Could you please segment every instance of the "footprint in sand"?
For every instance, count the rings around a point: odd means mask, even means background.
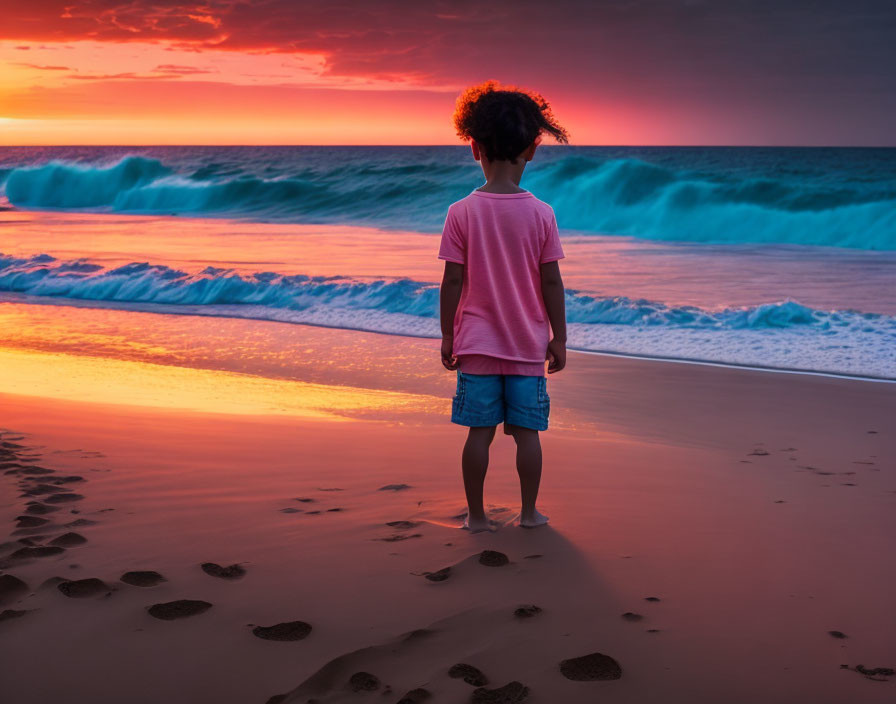
[[[63,547],[73,547],[82,545],[88,542],[84,536],[74,532],[68,532],[57,537],[50,541],[48,545]]]
[[[36,558],[47,557],[60,554],[66,551],[64,548],[56,546],[40,546],[36,547],[23,547],[10,554],[9,559],[14,560],[20,560]]]
[[[845,639],[848,637],[843,632],[836,630],[832,630],[827,633],[831,636],[838,639]]]
[[[417,538],[422,538],[424,534],[418,533],[411,534],[403,533],[397,533],[392,535],[378,538],[374,538],[374,540],[386,542],[399,542],[410,539]]]
[[[474,691],[471,700],[473,704],[515,704],[523,702],[528,698],[529,692],[528,687],[517,681],[513,681],[500,688],[493,689],[479,688]]]
[[[393,528],[397,530],[409,530],[416,527],[420,525],[420,522],[409,521],[405,520],[398,520],[385,523],[386,526]]]
[[[34,516],[21,515],[16,518],[17,524],[16,528],[22,528],[26,529],[31,528],[35,528],[49,523],[49,519],[42,518]]]
[[[481,687],[488,684],[488,680],[484,674],[477,668],[471,665],[464,663],[458,663],[449,668],[448,673],[449,677],[456,679],[461,679],[472,686]]]
[[[29,591],[27,584],[19,578],[9,574],[0,575],[0,603],[7,603],[15,600]]]
[[[278,641],[297,641],[305,638],[312,632],[312,626],[306,622],[300,621],[293,621],[276,624],[268,627],[260,626],[255,626],[252,632],[256,637],[267,640]]]
[[[142,571],[130,571],[125,573],[120,577],[120,581],[129,585],[147,588],[155,586],[168,580],[157,571],[149,570]]]
[[[25,615],[34,610],[21,610],[7,609],[0,612],[0,622],[14,619]]]
[[[575,681],[599,681],[620,679],[622,675],[621,665],[610,656],[595,652],[590,654],[565,660],[560,663],[561,674],[568,679]]]
[[[524,605],[517,608],[513,613],[514,616],[521,619],[525,619],[533,617],[541,613],[542,609],[535,605]]]
[[[509,558],[503,553],[497,551],[485,550],[479,555],[479,563],[485,566],[492,567],[499,567],[509,564]]]
[[[109,593],[111,588],[98,578],[87,578],[79,580],[63,581],[56,586],[61,593],[70,598],[87,598],[95,596],[101,593]]]
[[[58,493],[47,496],[44,500],[47,503],[52,504],[69,503],[83,500],[85,496],[75,493]]]
[[[396,703],[399,704],[422,704],[430,699],[433,694],[424,688],[416,688],[409,691]]]
[[[451,573],[451,567],[446,567],[431,573],[423,573],[423,576],[428,580],[434,582],[441,582],[446,580],[450,577]]]
[[[651,597],[645,597],[645,601],[652,602],[660,602],[661,600],[660,598],[653,596],[649,596]]]
[[[392,491],[396,492],[406,490],[413,488],[411,485],[403,484],[390,484],[380,487],[377,491]]]
[[[212,607],[211,603],[200,600],[190,600],[184,599],[168,602],[155,604],[147,608],[148,613],[155,618],[162,620],[174,620],[189,617],[203,613]]]
[[[625,612],[620,616],[625,620],[634,622],[642,620],[643,616],[640,614],[632,612]]]
[[[356,672],[349,678],[349,687],[353,692],[368,691],[376,691],[380,686],[380,681],[375,675],[365,672]]]
[[[230,580],[240,579],[245,576],[246,572],[245,568],[238,564],[234,564],[224,567],[215,563],[207,562],[201,564],[200,567],[205,573],[218,578]]]
[[[51,506],[39,502],[33,501],[27,503],[26,513],[38,515],[43,515],[60,510],[58,506]]]

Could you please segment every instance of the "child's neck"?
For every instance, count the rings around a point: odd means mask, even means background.
[[[481,163],[486,180],[484,185],[475,190],[484,192],[502,194],[508,194],[526,192],[519,185],[526,163],[524,159],[518,159],[518,164],[513,164],[508,161],[499,161],[487,162],[483,159]]]

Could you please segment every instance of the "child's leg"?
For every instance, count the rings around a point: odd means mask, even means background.
[[[483,504],[484,483],[489,461],[489,448],[495,434],[496,426],[487,427],[470,427],[468,436],[463,450],[462,459],[463,476],[466,496],[468,505],[468,516],[466,525],[472,530],[481,530],[489,527]]]
[[[505,429],[514,437],[517,448],[516,463],[520,483],[522,507],[520,517],[520,524],[526,527],[532,527],[547,523],[548,519],[536,510],[536,502],[539,489],[542,470],[542,454],[538,430],[508,424]]]

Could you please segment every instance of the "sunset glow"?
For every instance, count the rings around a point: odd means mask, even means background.
[[[893,52],[873,22],[831,24],[823,11],[801,14],[799,21],[782,9],[717,8],[711,13],[701,6],[651,2],[630,5],[566,2],[548,8],[499,2],[485,7],[463,3],[437,3],[435,7],[398,2],[347,7],[270,0],[249,4],[226,0],[205,4],[181,1],[160,6],[142,1],[84,0],[5,8],[0,34],[0,143],[8,144],[457,144],[449,122],[455,96],[464,86],[490,78],[539,89],[550,100],[576,144],[878,144],[893,141],[883,116],[893,110],[892,74],[884,70]],[[844,51],[830,52],[832,40]]]

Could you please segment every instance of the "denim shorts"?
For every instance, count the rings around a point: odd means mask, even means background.
[[[545,376],[491,375],[469,374],[457,371],[457,388],[452,405],[451,422],[468,427],[484,427],[495,426],[503,422],[508,424],[541,431],[548,429],[550,399],[546,390],[546,380]]]

